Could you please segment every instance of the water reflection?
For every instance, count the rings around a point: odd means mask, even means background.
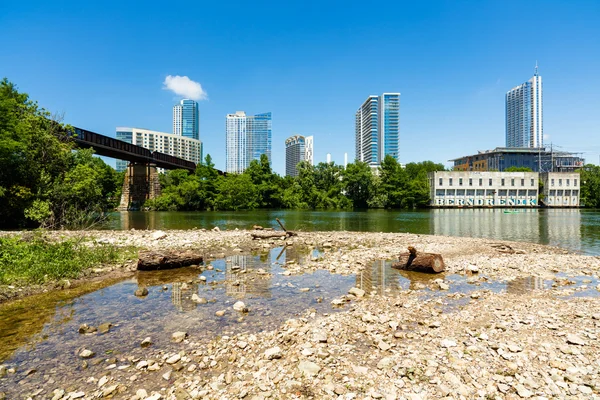
[[[369,210],[365,212],[309,211],[282,210],[276,211],[257,210],[253,211],[219,212],[129,212],[113,213],[104,228],[109,229],[176,229],[211,228],[218,225],[221,229],[250,229],[254,224],[280,229],[274,218],[279,218],[289,230],[310,231],[360,231],[383,232],[408,232],[418,234],[430,234],[524,241],[561,246],[574,250],[580,250],[587,254],[600,255],[600,212],[595,210],[567,209],[521,209],[509,213],[502,209],[434,209],[428,210],[408,211]]]
[[[543,290],[547,288],[544,282],[543,278],[539,277],[532,276],[528,277],[521,277],[507,282],[506,287],[506,292],[514,294],[523,294],[531,292],[537,290]]]
[[[272,296],[270,289],[271,285],[270,273],[271,269],[271,263],[261,261],[261,257],[240,255],[226,257],[225,261],[226,267],[226,295],[234,298],[256,297],[271,298]]]
[[[177,282],[172,284],[171,300],[176,309],[181,312],[189,311],[193,311],[196,307],[197,304],[191,298],[193,293],[198,293],[199,285],[196,283],[187,284],[189,283],[181,283]]]

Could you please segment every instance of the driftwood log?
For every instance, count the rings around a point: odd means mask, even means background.
[[[404,253],[399,255],[399,261],[392,264],[392,268],[403,270],[431,273],[439,273],[445,271],[445,265],[442,257],[440,254],[432,253],[417,252],[416,248],[410,246],[408,247],[409,253]]]
[[[139,255],[137,269],[145,271],[156,270],[170,269],[188,266],[202,263],[203,259],[203,256],[191,251],[183,251],[179,252],[175,251],[164,251],[160,252],[152,251],[142,251]]]
[[[252,233],[251,234],[252,239],[261,239],[278,238],[282,238],[294,236],[298,235],[294,232],[287,230],[281,221],[277,217],[276,220],[283,230],[283,232],[279,231],[268,231],[265,229],[261,231],[259,230]]]

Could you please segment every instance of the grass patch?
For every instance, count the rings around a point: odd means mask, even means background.
[[[117,264],[132,256],[132,248],[122,248],[109,244],[101,244],[89,245],[81,240],[68,240],[56,242],[45,240],[39,235],[32,235],[25,240],[20,236],[0,237],[0,284],[6,285],[13,284],[42,284],[46,282],[69,278],[78,278],[85,269],[106,264]]]

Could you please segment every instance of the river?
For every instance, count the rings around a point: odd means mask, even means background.
[[[370,210],[362,212],[356,211],[326,211],[266,210],[223,212],[129,212],[113,213],[104,227],[112,230],[133,229],[186,229],[203,228],[210,229],[216,226],[222,229],[250,229],[254,224],[279,229],[275,219],[279,218],[285,225],[287,229],[303,231],[353,231],[394,232],[488,238],[500,240],[523,241],[558,246],[590,255],[600,255],[600,211],[580,209],[522,209],[514,210],[492,209],[430,209],[432,210],[402,211]]]

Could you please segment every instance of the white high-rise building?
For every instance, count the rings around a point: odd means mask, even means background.
[[[380,96],[372,95],[369,96],[355,114],[355,141],[356,159],[374,166],[379,165],[386,155],[390,155],[399,161],[399,123],[400,93],[384,93]]]
[[[234,114],[228,114],[226,118],[226,173],[241,173],[246,169],[247,163],[247,154],[246,115],[244,111],[239,111]]]
[[[305,137],[305,160],[309,162],[311,164],[309,165],[314,165],[314,137],[312,136],[307,136],[309,137]]]
[[[542,82],[542,78],[538,73],[537,63],[536,65],[534,76],[526,82],[508,91],[506,95],[506,147],[533,148],[543,148]]]
[[[249,166],[251,161],[255,159],[259,160],[261,155],[265,154],[271,162],[271,112],[248,116],[244,111],[238,111],[234,114],[228,114],[226,117],[226,172],[231,173],[242,173]]]
[[[173,106],[173,134],[181,136],[182,132],[182,120],[183,106],[180,104],[176,104],[178,105]]]

